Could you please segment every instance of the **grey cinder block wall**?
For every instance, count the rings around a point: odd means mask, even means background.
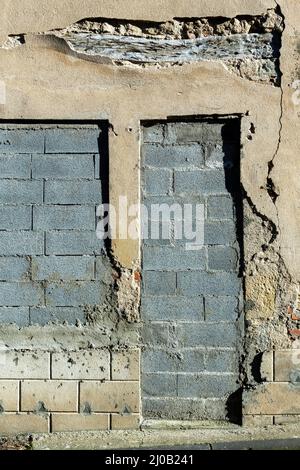
[[[151,214],[148,214],[148,238],[142,241],[143,290],[142,295],[142,313],[144,350],[142,356],[142,391],[144,416],[171,419],[224,419],[240,413],[240,403],[236,398],[239,388],[239,372],[238,365],[243,317],[243,294],[241,273],[242,259],[242,212],[239,169],[240,143],[240,125],[238,119],[222,120],[204,120],[197,122],[172,122],[145,125],[143,131],[142,160],[142,200],[149,211],[152,204],[204,204],[204,247],[195,251],[186,251],[186,239],[174,239],[174,221],[170,223],[168,239],[152,240],[150,236]],[[147,225],[144,219],[144,229],[146,234]]]

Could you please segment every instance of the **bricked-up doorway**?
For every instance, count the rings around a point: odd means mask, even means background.
[[[40,123],[0,123],[0,311],[0,323],[14,323],[21,327],[35,324],[44,325],[49,323],[84,324],[87,318],[93,314],[93,309],[102,305],[108,288],[107,283],[102,282],[110,272],[110,268],[103,254],[103,241],[96,238],[96,207],[103,202],[108,202],[107,127],[104,123]]]
[[[141,311],[143,324],[142,387],[143,417],[148,418],[185,419],[239,419],[241,411],[239,377],[239,369],[243,324],[243,249],[242,200],[240,184],[240,118],[230,117],[226,119],[204,119],[176,122],[144,123],[142,146],[142,201],[149,210],[152,204],[196,204],[204,204],[204,247],[195,251],[187,251],[185,247],[186,240],[174,240],[174,227],[170,224],[169,239],[154,240],[150,238],[142,241],[142,260],[143,282]]]

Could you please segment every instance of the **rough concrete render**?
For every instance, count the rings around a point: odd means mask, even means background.
[[[300,421],[299,365],[300,309],[299,163],[300,133],[300,9],[298,0],[257,0],[123,1],[62,0],[18,2],[2,0],[0,24],[0,433],[135,429],[152,420],[188,420],[231,421],[251,427]],[[128,204],[200,199],[205,207],[205,249],[188,253],[170,237],[164,245],[117,237],[109,243],[96,239],[97,205],[108,202],[118,208],[119,195],[128,197]],[[134,227],[140,233],[140,219]]]

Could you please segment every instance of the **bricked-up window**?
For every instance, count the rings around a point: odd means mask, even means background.
[[[106,153],[106,127],[92,124],[0,124],[0,312],[0,323],[15,323],[22,327],[33,323],[44,325],[51,321],[71,323],[83,322],[104,299],[106,286],[101,280],[110,273],[102,254],[103,242],[96,237],[96,208],[103,200],[103,187],[107,184],[101,173]]]
[[[238,376],[238,359],[240,348],[243,300],[242,285],[242,203],[240,187],[240,121],[235,117],[221,120],[204,119],[194,122],[167,122],[145,125],[143,129],[142,156],[142,201],[148,209],[154,204],[202,204],[204,212],[204,245],[196,251],[186,250],[186,239],[175,239],[172,223],[168,239],[155,240],[151,239],[143,240],[142,249],[143,282],[142,301],[143,339],[145,347],[142,357],[142,380],[143,416],[150,417],[189,419],[213,419],[236,418],[240,411]]]

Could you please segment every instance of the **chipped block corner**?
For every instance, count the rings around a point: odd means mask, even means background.
[[[300,66],[300,8],[298,0],[207,0],[173,1],[73,2],[69,0],[42,2],[39,8],[30,0],[19,6],[4,0],[0,26],[0,434],[140,429],[144,421],[227,421],[250,427],[300,422],[300,251],[299,232]],[[201,243],[192,245],[187,235],[178,236],[178,208],[191,204],[201,208],[201,215],[189,214],[193,234],[201,221],[203,228]],[[98,210],[108,205],[117,223],[115,236],[100,238],[104,213]],[[152,209],[158,206],[170,208],[170,223],[164,224]],[[128,211],[130,224],[126,235],[120,221]],[[153,228],[163,234],[162,238],[153,236]]]

